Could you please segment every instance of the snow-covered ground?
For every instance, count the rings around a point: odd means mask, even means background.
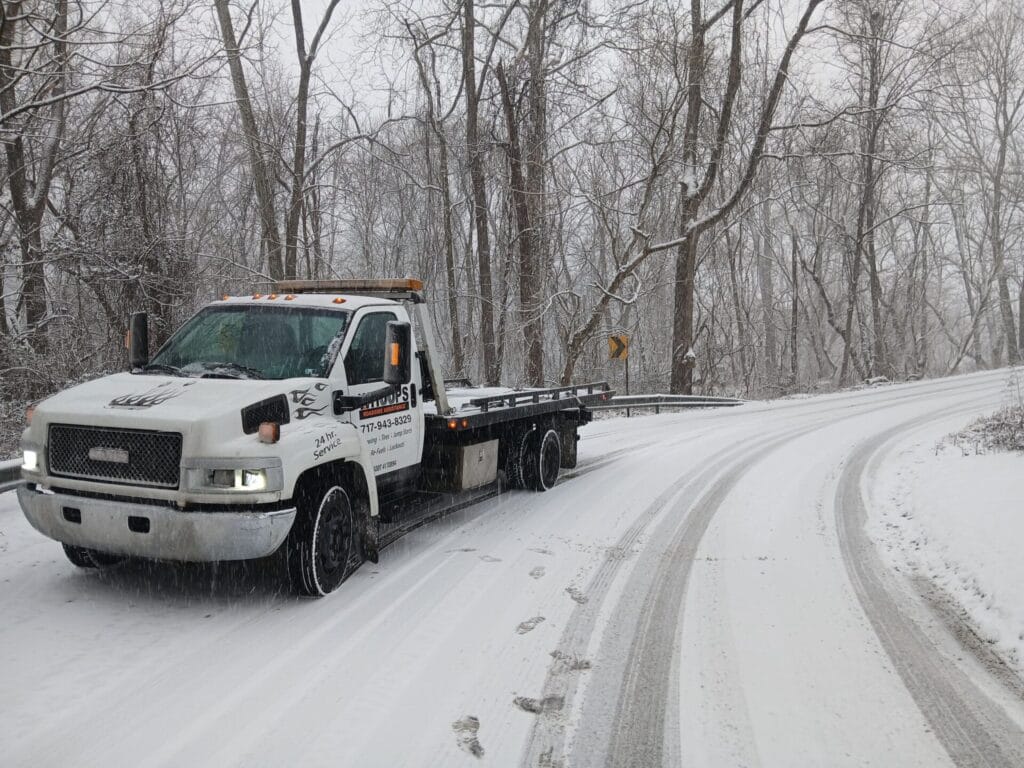
[[[1007,375],[995,373],[712,411],[596,421],[584,431],[579,466],[547,494],[513,493],[472,506],[404,537],[325,600],[299,600],[283,592],[271,566],[131,564],[100,573],[75,570],[56,545],[30,529],[11,494],[0,495],[0,734],[1,765],[376,766],[864,766],[1024,765],[1024,701],[1002,693],[929,616],[915,584],[880,559],[861,519],[877,520],[898,488],[886,476],[907,439],[923,444],[1000,405]],[[992,569],[970,571],[989,595],[1023,579],[999,570],[999,583],[984,582]],[[977,550],[956,551],[970,563]]]
[[[1020,674],[1024,671],[1024,453],[978,452],[974,445],[959,446],[944,437],[965,426],[963,417],[936,422],[913,434],[893,448],[879,468],[872,533],[881,541],[891,567],[926,579],[940,591],[939,597],[953,602],[965,615],[974,631]]]

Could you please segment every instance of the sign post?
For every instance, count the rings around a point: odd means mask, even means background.
[[[629,381],[629,336],[626,334],[613,334],[608,337],[609,349],[609,359],[616,360],[616,359],[623,360],[625,365],[625,394],[628,396],[630,392]],[[626,412],[627,418],[630,417],[630,409],[627,407]]]

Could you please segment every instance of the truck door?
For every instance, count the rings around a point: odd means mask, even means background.
[[[419,372],[414,370],[412,380],[397,393],[362,407],[345,415],[359,430],[368,447],[382,502],[415,489],[418,484],[423,436],[423,417],[419,387]],[[394,310],[372,309],[359,314],[344,353],[344,369],[348,395],[359,395],[381,388],[383,384],[387,323],[400,319]]]

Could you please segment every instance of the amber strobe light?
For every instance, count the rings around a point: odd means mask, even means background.
[[[405,278],[401,279],[351,279],[329,280],[292,280],[278,281],[274,289],[280,293],[345,293],[352,292],[356,293],[377,292],[387,293],[394,292],[418,292],[423,290],[423,281],[416,279]]]
[[[31,425],[35,409],[34,405],[26,408],[26,425]]]
[[[258,432],[259,441],[266,443],[277,443],[280,438],[280,425],[274,422],[264,422],[259,425]]]

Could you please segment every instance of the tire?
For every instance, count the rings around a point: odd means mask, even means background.
[[[286,542],[286,557],[290,581],[294,590],[301,595],[312,597],[322,597],[333,591],[361,566],[364,558],[362,538],[364,527],[347,492],[338,485],[304,490],[298,494],[296,518]]]
[[[96,569],[109,567],[121,563],[125,557],[70,545],[64,543],[63,548],[66,556],[71,563],[80,568]]]
[[[523,483],[526,488],[540,492],[548,490],[556,483],[561,463],[561,442],[557,430],[549,428],[543,431],[537,430],[531,433],[524,447],[522,466]]]
[[[515,490],[524,488],[522,469],[522,462],[530,432],[517,430],[501,438],[501,451],[503,455],[501,462],[501,491]]]

